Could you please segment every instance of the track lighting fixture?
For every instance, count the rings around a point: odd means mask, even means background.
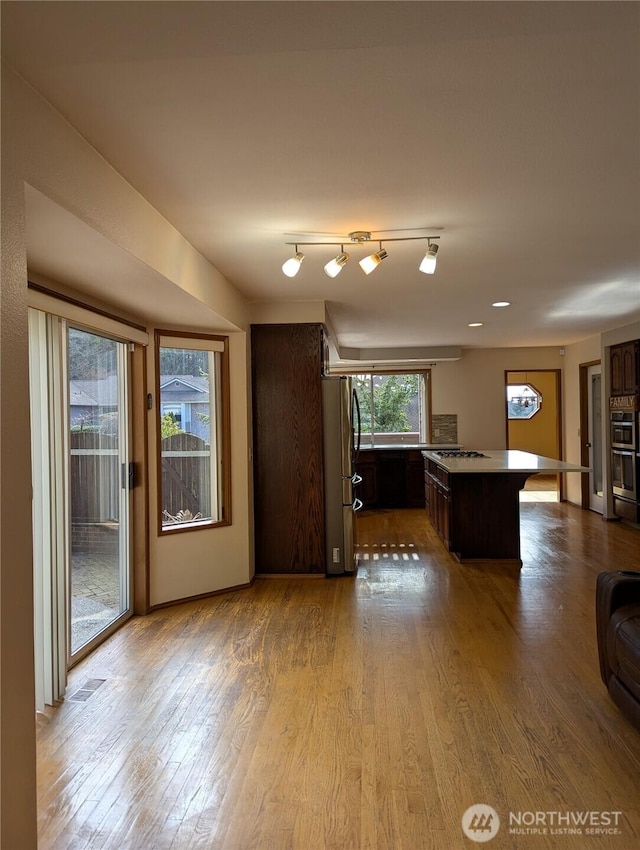
[[[298,251],[298,246],[296,245],[296,252],[294,256],[285,261],[285,262],[282,266],[282,270],[285,275],[289,277],[294,277],[298,272],[305,255]]]
[[[328,276],[333,278],[338,275],[349,260],[349,255],[343,252],[343,246],[341,246],[341,253],[327,263],[324,267],[324,271]]]
[[[362,269],[367,275],[374,271],[383,259],[385,259],[388,255],[385,249],[383,249],[380,242],[380,250],[367,256],[360,261],[359,264]]]
[[[428,248],[426,253],[419,266],[420,271],[427,274],[432,274],[435,272],[437,259],[437,254],[440,247],[436,244],[432,245],[430,239],[428,242]]]
[[[420,240],[427,240],[428,244],[427,251],[419,266],[420,271],[429,274],[434,274],[439,246],[431,243],[440,238],[439,236],[412,236],[410,237],[395,237],[379,240],[379,251],[368,255],[358,262],[366,275],[374,271],[378,266],[388,255],[387,251],[383,248],[383,243]],[[286,243],[288,245],[295,245],[295,255],[287,260],[282,267],[283,273],[290,277],[295,276],[299,271],[304,255],[298,251],[298,245],[313,246],[325,246],[340,245],[340,253],[324,265],[324,271],[328,276],[333,278],[337,276],[350,259],[349,254],[344,252],[344,242],[333,241],[329,242],[317,242]],[[348,234],[348,239],[359,246],[370,241],[372,233],[368,231],[353,231]],[[432,228],[439,231],[444,228]]]

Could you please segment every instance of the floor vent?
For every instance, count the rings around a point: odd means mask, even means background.
[[[68,698],[73,701],[85,701],[107,680],[103,679],[90,679],[83,683],[85,684]]]

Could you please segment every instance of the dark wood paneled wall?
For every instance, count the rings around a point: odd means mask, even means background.
[[[252,357],[256,572],[261,573],[317,573],[325,570],[325,543],[323,491],[322,426],[322,398],[321,391],[323,328],[318,324],[296,324],[292,325],[253,325],[251,329]]]

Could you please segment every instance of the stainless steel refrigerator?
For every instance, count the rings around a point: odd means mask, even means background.
[[[361,479],[356,473],[355,466],[360,445],[360,418],[358,400],[350,377],[335,377],[322,378],[324,490],[326,549],[326,575],[353,574],[358,569],[355,553],[355,514],[362,506],[361,500],[357,498],[355,490]]]

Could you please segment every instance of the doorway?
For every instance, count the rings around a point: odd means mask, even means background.
[[[597,362],[580,364],[580,423],[581,445],[581,463],[590,468],[590,472],[582,476],[582,507],[603,514],[604,506],[603,473],[603,439],[601,363]]]
[[[505,371],[506,397],[506,449],[524,451],[555,459],[562,459],[561,433],[560,370]],[[562,497],[560,476],[556,474],[530,476],[520,495],[522,501],[560,501]]]

